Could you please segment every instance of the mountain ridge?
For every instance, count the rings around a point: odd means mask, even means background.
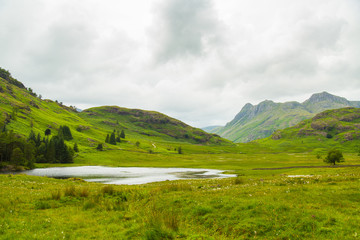
[[[326,110],[347,107],[360,107],[360,101],[350,101],[345,98],[333,95],[325,91],[324,92],[312,94],[310,98],[301,103],[296,101],[290,101],[282,103],[277,103],[271,100],[265,100],[256,105],[249,103],[245,104],[239,113],[229,122],[225,126],[216,128],[209,131],[234,142],[247,142],[261,138],[267,137],[277,130],[293,126],[303,120],[311,118],[318,113]]]

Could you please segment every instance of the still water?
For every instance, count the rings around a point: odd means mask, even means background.
[[[78,167],[68,167],[40,168],[21,172],[28,175],[54,177],[52,178],[70,178],[74,177],[81,178],[90,182],[98,182],[108,184],[128,184],[126,185],[141,184],[170,180],[188,179],[211,178],[217,178],[236,177],[236,175],[230,174],[222,174],[223,171],[219,170],[209,169],[176,168],[156,168],[134,167],[113,167],[91,166],[82,166]]]

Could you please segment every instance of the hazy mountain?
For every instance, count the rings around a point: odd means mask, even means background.
[[[295,102],[276,103],[270,100],[266,100],[257,105],[253,105],[249,103],[245,105],[232,121],[228,123],[223,127],[219,127],[208,130],[203,128],[211,133],[215,133],[234,142],[248,142],[253,140],[270,136],[276,130],[293,126],[305,119],[308,119],[312,117],[317,113],[330,109],[334,109],[348,107],[360,107],[360,101],[348,101],[347,99],[330,94],[325,92],[314,94],[307,100],[302,103]]]

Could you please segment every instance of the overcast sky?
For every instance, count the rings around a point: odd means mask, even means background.
[[[354,100],[360,100],[360,0],[142,0],[0,0],[0,67],[10,70],[13,76],[42,96],[84,109],[95,106],[109,105],[158,111],[197,127],[213,125],[223,125],[231,120],[247,102],[255,104],[267,99],[279,102],[294,100],[302,102],[313,93],[325,91]]]

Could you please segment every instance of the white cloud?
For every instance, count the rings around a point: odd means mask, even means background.
[[[0,57],[0,66],[9,69],[14,76],[45,97],[80,107],[115,105],[160,111],[196,126],[223,124],[231,120],[247,101],[255,104],[266,99],[278,101],[296,100],[300,101],[316,92],[326,91],[355,100],[360,100],[360,58],[360,3],[356,0],[321,0],[315,1],[260,0],[248,1],[226,0],[161,0],[141,1],[89,0],[85,1],[57,0],[50,1],[42,0],[0,0],[0,43],[2,47]]]

